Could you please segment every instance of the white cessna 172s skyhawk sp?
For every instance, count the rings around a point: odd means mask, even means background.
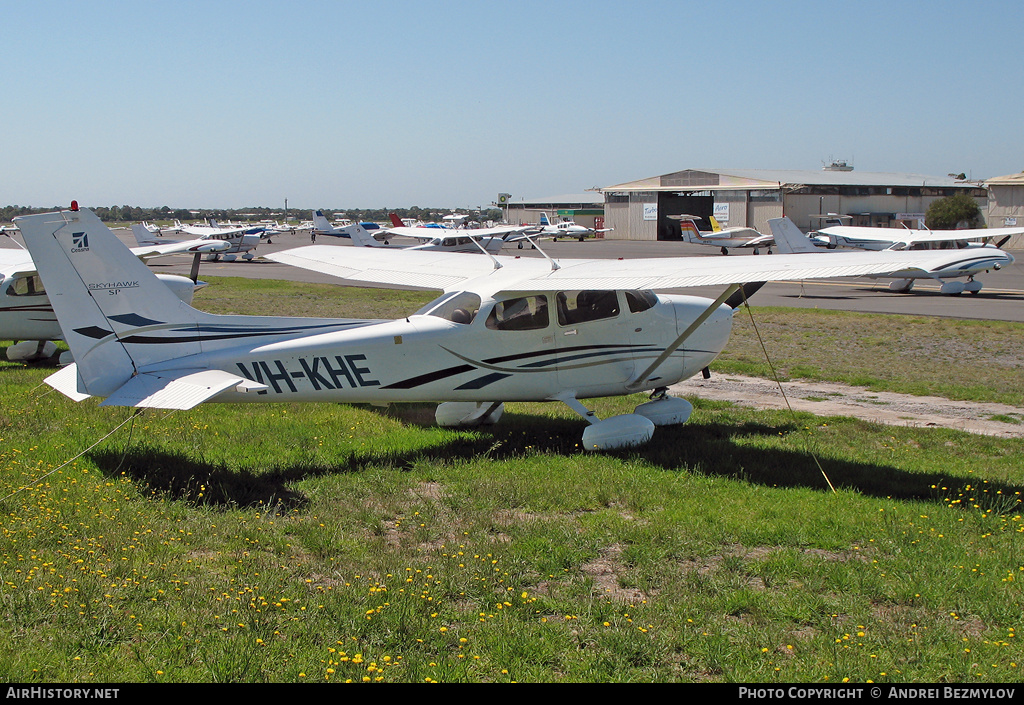
[[[204,402],[312,401],[370,403],[441,402],[434,416],[441,425],[472,425],[497,421],[507,401],[561,401],[589,422],[582,438],[587,450],[618,448],[647,442],[656,426],[686,422],[693,407],[685,400],[665,395],[667,386],[704,370],[726,345],[743,283],[861,275],[927,265],[928,252],[878,252],[738,258],[687,257],[626,260],[523,258],[415,251],[309,246],[272,254],[274,260],[340,276],[351,283],[369,282],[441,289],[443,295],[408,317],[389,321],[218,315],[197,311],[173,296],[88,209],[19,217],[17,221],[45,284],[76,361],[47,378],[47,383],[71,398],[105,397],[103,404],[185,410]],[[600,420],[580,399],[652,391],[652,398],[631,413]],[[717,299],[657,294],[653,290],[716,284],[724,289]]]
[[[890,278],[889,290],[900,293],[909,293],[917,279],[930,279],[940,283],[940,293],[948,295],[959,295],[966,291],[976,295],[982,290],[982,282],[974,277],[983,272],[997,270],[1014,262],[1013,256],[995,247],[978,245],[959,249],[915,250],[931,252],[932,256],[926,268],[916,267],[884,274],[869,274],[870,278]],[[788,217],[768,220],[780,253],[808,253],[821,252],[819,243],[804,235]],[[884,251],[896,251],[904,248],[896,248]],[[968,281],[957,281],[965,276]],[[831,248],[828,252],[839,252]]]

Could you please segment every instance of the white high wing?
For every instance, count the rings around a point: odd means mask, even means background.
[[[55,347],[50,341],[63,339],[63,334],[30,253],[22,249],[0,249],[0,340],[21,341],[7,348],[7,359],[23,361],[50,357],[55,351]],[[143,245],[132,249],[131,253],[143,260],[171,254],[199,254],[226,250],[229,244],[214,240],[192,240],[184,242]],[[187,303],[191,302],[194,290],[202,285],[191,279],[176,275],[161,274],[156,275],[178,298]]]
[[[483,251],[489,254],[496,254],[509,242],[514,241],[517,236],[527,232],[529,228],[522,226],[498,226],[490,228],[467,228],[432,225],[422,226],[405,226],[396,214],[391,214],[393,226],[384,230],[386,237],[397,236],[407,237],[419,240],[420,244],[401,249],[442,252],[456,252],[476,254]],[[453,215],[442,218],[453,223],[462,223],[467,216]],[[374,243],[357,243],[377,246],[381,244],[375,241]]]
[[[752,248],[754,254],[759,254],[761,247],[767,247],[770,255],[774,240],[772,235],[765,235],[752,228],[744,226],[738,226],[722,229],[715,218],[711,217],[712,231],[700,231],[696,223],[700,216],[688,215],[668,215],[669,218],[680,222],[683,237],[685,241],[697,244],[719,246],[723,255],[728,255],[731,248]]]
[[[520,258],[401,250],[383,253],[376,249],[311,245],[270,255],[274,260],[338,276],[348,281],[436,288],[444,293],[414,314],[392,321],[213,315],[193,309],[171,294],[113,235],[91,211],[75,210],[21,217],[18,221],[77,362],[45,380],[71,399],[106,397],[102,404],[183,410],[204,402],[312,401],[373,403],[442,401],[435,416],[442,425],[470,425],[497,421],[506,401],[561,401],[589,422],[581,443],[588,449],[614,448],[647,442],[657,425],[679,424],[690,416],[690,403],[664,394],[668,386],[704,370],[727,344],[734,310],[743,283],[862,275],[926,265],[928,252],[877,252],[737,258],[674,258],[623,260]],[[579,400],[653,390],[652,398],[631,413],[601,420]],[[656,294],[654,290],[706,285],[720,286],[718,298]]]
[[[1014,235],[1024,234],[1024,228],[990,228],[953,230],[903,229],[837,225],[818,230],[819,234],[826,236],[832,246],[860,249],[880,250],[885,249],[941,249],[973,247],[982,246],[990,240],[998,238],[1000,241],[996,247],[1000,247]]]
[[[932,250],[911,246],[908,250],[931,253],[931,259],[926,267],[892,271],[888,273],[865,275],[874,278],[892,278],[889,287],[893,292],[907,293],[912,289],[916,279],[931,279],[940,282],[940,293],[957,296],[965,291],[978,295],[982,288],[982,282],[974,278],[980,273],[999,269],[1014,262],[1013,256],[995,247],[989,246],[977,246],[958,249],[944,249]],[[822,253],[820,242],[805,236],[788,217],[768,220],[780,253]],[[891,247],[887,248],[871,248],[885,251],[898,251],[904,248]],[[825,253],[840,253],[834,249],[830,249]],[[966,282],[955,280],[966,277]],[[862,228],[868,230],[879,230],[876,228]]]
[[[331,225],[321,211],[313,211],[315,233],[333,236],[351,238],[354,245],[361,247],[386,247],[398,250],[410,250],[444,252],[459,252],[476,254],[482,252],[493,254],[501,250],[508,236],[526,230],[522,227],[502,227],[483,229],[461,229],[438,227],[426,227],[397,225],[393,227],[379,230],[384,240],[378,240],[361,222],[339,228]],[[419,240],[420,244],[403,247],[390,247],[390,239],[394,234]]]

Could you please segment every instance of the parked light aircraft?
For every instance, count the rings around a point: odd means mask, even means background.
[[[988,241],[998,238],[997,249],[1005,244],[1013,235],[1024,234],[1024,228],[991,228],[952,230],[944,230],[885,228],[842,225],[835,225],[818,230],[819,234],[827,237],[831,246],[874,250],[893,249],[948,249],[985,246]]]
[[[241,225],[232,225],[226,226],[218,224],[216,220],[209,218],[205,224],[182,225],[176,221],[174,225],[182,227],[180,232],[195,238],[217,240],[221,240],[231,244],[231,248],[221,253],[210,254],[209,259],[224,259],[228,261],[234,261],[240,253],[243,259],[250,260],[255,257],[253,251],[259,243],[264,231],[263,226]]]
[[[231,247],[227,250],[210,254],[207,259],[216,260],[223,259],[227,261],[234,261],[240,253],[243,260],[252,260],[255,256],[252,252],[260,242],[264,227],[241,226],[221,227],[216,221],[211,219],[207,224],[197,225],[182,225],[176,221],[175,225],[180,228],[180,232],[195,238],[220,240],[230,243]]]
[[[570,219],[566,218],[556,223],[552,222],[546,213],[542,212],[540,216],[540,230],[535,229],[530,233],[543,238],[551,238],[555,240],[568,237],[577,239],[581,242],[586,238],[599,233],[610,232],[613,228],[594,229],[579,225]]]
[[[77,362],[48,377],[46,382],[70,398],[105,397],[102,405],[186,410],[204,402],[312,401],[374,403],[441,401],[434,416],[441,425],[474,425],[498,420],[507,401],[561,401],[589,422],[581,442],[587,450],[624,447],[648,441],[657,426],[686,422],[692,407],[686,400],[667,396],[666,387],[706,369],[729,340],[734,307],[745,283],[860,275],[924,265],[933,253],[892,251],[728,259],[687,257],[627,260],[520,258],[400,250],[383,254],[378,249],[308,246],[271,254],[273,260],[339,276],[351,283],[369,282],[440,289],[442,296],[407,317],[391,321],[216,315],[195,310],[174,297],[113,235],[90,210],[72,210],[20,217],[18,221]],[[629,413],[600,420],[580,399],[652,391],[652,398]],[[708,285],[724,287],[718,298],[656,294],[653,290]]]
[[[26,249],[0,249],[0,339],[18,341],[7,349],[8,360],[19,361],[47,358],[54,354],[55,347],[50,341],[63,339],[63,335],[48,297],[30,254]],[[211,252],[226,249],[227,243],[209,240],[193,240],[185,242],[133,248],[130,252],[143,260],[170,254]],[[177,275],[157,274],[158,279],[179,299],[187,303],[191,302],[195,289],[204,285],[200,282]]]
[[[517,237],[529,231],[528,226],[500,226],[489,228],[446,228],[439,225],[409,226],[401,225],[402,221],[396,214],[391,214],[393,224],[396,220],[398,224],[383,230],[385,239],[397,235],[419,240],[420,244],[404,248],[410,250],[477,254],[483,251],[490,254],[495,254],[501,250],[507,242],[515,241]],[[365,246],[381,246],[379,241],[368,242],[363,238],[353,243]]]
[[[668,215],[670,219],[679,220],[684,240],[691,243],[716,246],[720,247],[723,255],[728,255],[731,248],[752,248],[754,254],[760,254],[760,247],[767,247],[769,255],[774,241],[772,235],[765,235],[750,227],[738,226],[722,229],[715,218],[711,218],[713,230],[709,232],[699,230],[696,222],[700,216],[685,215]]]
[[[321,210],[316,210],[312,212],[312,228],[311,232],[317,235],[324,235],[336,237],[351,238],[353,233],[366,233],[369,238],[373,236],[369,234],[371,230],[375,232],[383,230],[375,223],[364,222],[356,223],[347,220],[345,225],[337,226],[331,223],[326,217]]]
[[[932,257],[927,266],[901,270],[895,270],[888,273],[865,275],[874,278],[892,278],[888,288],[893,292],[906,293],[912,289],[917,279],[930,279],[940,282],[940,294],[959,295],[965,291],[975,294],[980,293],[983,284],[974,277],[982,272],[999,269],[1014,262],[1013,256],[997,248],[980,246],[960,249],[930,250]],[[768,220],[780,253],[821,253],[821,243],[804,235],[788,217]],[[911,247],[911,251],[930,251],[923,248]],[[889,248],[881,251],[900,251],[901,248]],[[842,253],[838,250],[827,249],[827,253]],[[966,277],[966,282],[956,280]]]

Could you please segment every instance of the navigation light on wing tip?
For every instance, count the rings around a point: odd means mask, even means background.
[[[72,200],[71,203],[71,208],[70,206],[71,211],[77,212],[79,209],[79,205],[77,200]]]

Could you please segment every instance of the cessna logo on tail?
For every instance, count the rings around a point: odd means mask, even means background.
[[[72,233],[72,252],[79,252],[88,251],[89,247],[88,240],[88,232],[78,232],[76,233]]]

